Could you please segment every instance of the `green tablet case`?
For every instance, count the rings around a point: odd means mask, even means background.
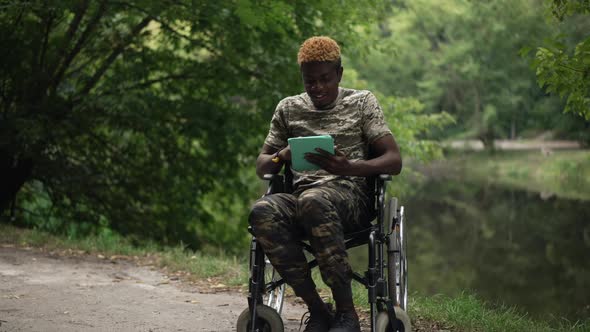
[[[288,143],[291,149],[291,158],[292,168],[297,171],[318,170],[320,167],[307,161],[303,156],[307,153],[319,153],[314,149],[320,148],[334,155],[334,139],[329,135],[322,135],[320,136],[314,136],[290,138],[288,139]]]

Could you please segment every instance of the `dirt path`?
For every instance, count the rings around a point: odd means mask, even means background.
[[[170,278],[153,268],[137,266],[133,263],[118,260],[110,261],[88,256],[76,257],[65,257],[52,255],[34,249],[27,250],[0,246],[0,332],[15,331],[227,331],[235,331],[235,323],[238,315],[246,306],[245,293],[210,293],[174,278]],[[305,310],[301,307],[286,304],[283,315],[287,331],[298,331],[299,319]]]

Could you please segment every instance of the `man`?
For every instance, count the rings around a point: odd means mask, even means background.
[[[329,134],[334,138],[336,146],[334,155],[322,150],[305,156],[308,161],[322,167],[317,171],[298,172],[293,170],[295,191],[291,194],[282,193],[265,196],[254,204],[249,219],[254,234],[273,266],[309,308],[310,315],[305,331],[328,331],[333,332],[360,331],[359,320],[353,304],[351,285],[352,271],[348,261],[343,234],[360,230],[368,226],[374,213],[370,190],[365,177],[380,174],[399,174],[402,164],[399,149],[384,119],[383,113],[374,95],[368,91],[358,91],[339,87],[343,72],[338,44],[329,37],[311,37],[302,44],[298,54],[298,60],[306,93],[286,98],[279,103],[271,121],[270,129],[256,163],[256,171],[259,176],[279,172],[285,162],[290,160],[290,150],[286,140],[290,137],[321,135]],[[331,288],[336,307],[335,316],[319,296],[302,249],[297,242],[302,238],[308,239],[315,252],[323,280]]]

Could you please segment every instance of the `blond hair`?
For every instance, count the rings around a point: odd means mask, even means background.
[[[297,60],[298,64],[300,65],[307,62],[325,62],[323,61],[335,62],[340,60],[340,48],[337,42],[329,37],[323,36],[314,36],[304,41],[299,50]]]

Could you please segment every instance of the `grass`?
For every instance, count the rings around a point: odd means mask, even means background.
[[[173,273],[182,273],[192,280],[200,280],[206,278],[215,278],[214,283],[222,281],[227,285],[244,287],[248,279],[247,262],[234,256],[229,256],[222,251],[196,252],[187,251],[183,246],[173,247],[163,247],[150,243],[140,246],[134,246],[126,239],[111,233],[80,239],[62,238],[32,229],[23,229],[0,223],[0,246],[35,247],[50,251],[63,251],[67,254],[96,255],[105,259],[122,256],[132,258],[142,263],[147,262]],[[590,320],[583,323],[563,321],[556,324],[552,323],[535,321],[511,308],[503,307],[498,308],[489,306],[473,295],[465,293],[455,297],[438,296],[424,297],[414,294],[410,296],[409,313],[415,328],[421,331],[544,331],[590,331]],[[355,303],[360,304],[362,312],[368,310],[366,289],[357,283],[353,283],[353,294]],[[329,290],[322,280],[316,268],[313,275],[323,297],[329,297]]]
[[[410,306],[410,317],[423,317],[443,324],[444,328],[453,331],[488,331],[492,332],[519,331],[543,332],[548,331],[590,331],[590,321],[580,322],[560,321],[548,322],[536,321],[519,312],[515,308],[507,307],[491,307],[472,294],[464,293],[454,297],[441,296],[423,297],[415,295],[411,297]]]
[[[543,193],[548,196],[555,195],[565,198],[573,199],[590,200],[590,150],[556,150],[547,155],[537,151],[499,151],[494,154],[483,152],[460,153],[452,152],[444,163],[449,169],[462,170],[462,174],[467,178],[478,182],[495,184]]]
[[[99,235],[77,239],[55,236],[48,233],[32,229],[24,229],[0,223],[0,244],[7,244],[22,247],[36,247],[48,251],[61,251],[67,254],[79,254],[94,255],[106,259],[131,259],[166,269],[168,272],[184,274],[191,280],[197,280],[205,278],[216,278],[223,279],[224,283],[229,286],[241,285],[247,282],[247,264],[234,256],[230,256],[219,250],[210,250],[206,252],[195,252],[188,250],[182,245],[175,247],[163,247],[150,242],[146,242],[140,246],[135,246],[129,240],[114,233],[106,232]]]

